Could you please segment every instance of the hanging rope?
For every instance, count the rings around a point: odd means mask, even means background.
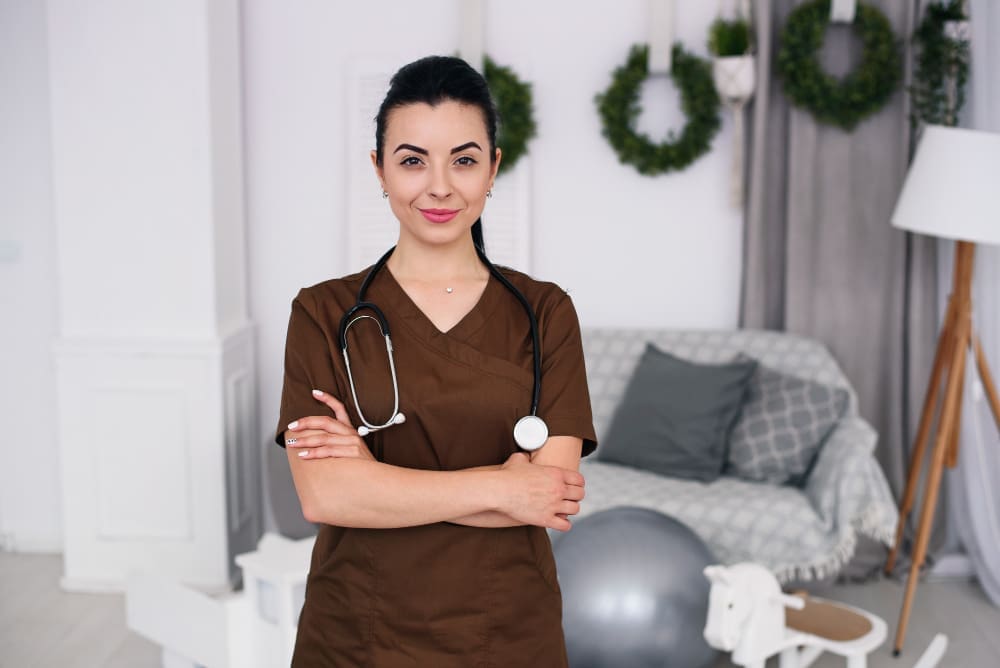
[[[463,0],[460,4],[460,15],[459,56],[479,72],[484,74],[484,41],[483,0]]]
[[[648,49],[647,71],[648,75],[670,75],[672,66],[672,52],[674,40],[674,0],[649,0]]]

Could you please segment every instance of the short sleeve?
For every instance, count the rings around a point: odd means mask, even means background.
[[[563,292],[558,302],[553,306],[544,323],[540,322],[542,345],[542,378],[538,412],[547,424],[550,436],[574,436],[584,439],[580,456],[584,457],[596,450],[597,442],[593,421],[580,329],[577,315],[570,296]]]
[[[286,337],[284,360],[284,372],[278,422],[274,442],[284,448],[283,433],[290,422],[303,417],[315,415],[334,416],[332,410],[312,396],[312,388],[334,393],[338,392],[329,343],[326,335],[314,316],[315,310],[307,308],[307,304],[314,306],[314,299],[302,288],[292,302]]]

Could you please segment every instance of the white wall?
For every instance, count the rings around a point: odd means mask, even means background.
[[[570,289],[584,325],[727,327],[736,326],[742,241],[740,216],[727,202],[731,134],[728,116],[709,153],[683,173],[648,178],[621,164],[602,136],[593,96],[604,89],[632,43],[646,41],[646,0],[596,2],[497,0],[487,3],[486,51],[533,83],[539,136],[531,145],[533,265],[522,269]],[[458,46],[459,0],[279,3],[262,0],[243,1],[245,145],[251,315],[258,325],[259,418],[266,449],[277,418],[283,346],[290,301],[300,287],[360,268],[347,265],[345,223],[349,161],[368,163],[367,155],[347,156],[346,70],[352,59],[375,57],[403,64],[428,53],[453,53]],[[54,381],[49,343],[57,331],[55,252],[51,209],[45,5],[31,0],[0,1],[0,90],[19,105],[0,105],[0,295],[5,326],[0,329],[0,417],[9,437],[0,444],[0,534],[12,535],[17,546],[57,548],[60,541],[59,492],[50,389]],[[658,136],[682,124],[676,93],[665,80],[654,80],[647,91],[641,128]],[[677,3],[676,35],[688,49],[704,56],[706,31],[717,4],[682,0]]]
[[[50,345],[57,328],[57,284],[51,177],[45,3],[29,0],[5,0],[0,3],[0,94],[5,102],[0,105],[0,329],[0,423],[5,437],[0,442],[0,545],[25,550],[58,551],[61,539],[59,479],[56,442],[55,377]]]
[[[499,63],[510,66],[533,86],[539,136],[531,143],[534,248],[532,274],[570,289],[583,325],[730,327],[737,325],[742,243],[742,217],[727,203],[732,121],[727,116],[710,152],[684,172],[648,178],[621,164],[602,135],[593,97],[608,86],[612,70],[624,62],[630,44],[646,41],[647,0],[586,2],[507,0],[486,3],[485,51]],[[279,3],[249,0],[244,3],[247,177],[251,279],[251,313],[258,324],[261,422],[265,435],[275,429],[281,384],[282,350],[290,302],[300,287],[363,268],[346,264],[347,171],[357,164],[368,165],[368,155],[347,155],[346,70],[355,58],[395,59],[399,66],[428,53],[452,53],[458,48],[459,1],[335,3]],[[663,78],[650,84],[640,127],[659,137],[683,124],[675,89]],[[687,49],[705,56],[706,33],[718,3],[677,1],[676,33]],[[371,191],[375,198],[379,185],[372,174]],[[499,186],[494,199],[504,196]]]

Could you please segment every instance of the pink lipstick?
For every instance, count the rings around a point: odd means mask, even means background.
[[[420,209],[421,212],[427,220],[436,223],[442,223],[447,222],[454,218],[459,212],[459,210],[441,209]]]

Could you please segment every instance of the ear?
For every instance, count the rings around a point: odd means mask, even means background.
[[[729,584],[728,572],[724,566],[716,565],[711,565],[704,568],[703,573],[711,582],[716,583]]]
[[[492,165],[490,180],[492,184],[496,177],[502,157],[502,153],[501,149],[497,146],[495,153],[496,158]]]
[[[370,153],[370,158],[378,179],[384,191],[385,188],[384,179],[384,171],[383,167],[378,164],[377,159],[378,158],[377,151],[373,149]]]

